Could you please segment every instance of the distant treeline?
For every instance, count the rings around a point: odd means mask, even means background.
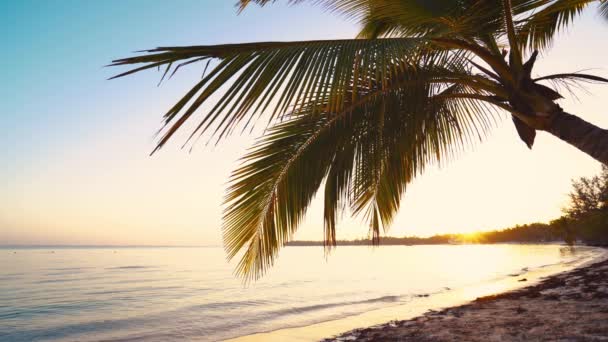
[[[591,245],[599,245],[608,246],[608,167],[603,166],[600,174],[592,177],[583,177],[573,181],[568,205],[563,209],[564,215],[548,223],[535,223],[516,226],[512,228],[472,234],[451,234],[437,235],[425,238],[417,237],[384,237],[380,239],[379,245],[422,245],[445,244],[478,243],[542,243],[564,241],[569,244],[579,241]],[[337,241],[337,245],[371,245],[372,241],[368,239],[360,239],[358,240],[345,240]],[[291,246],[314,246],[323,245],[323,241],[294,241],[287,244]]]
[[[564,238],[561,230],[549,224],[539,223],[531,223],[533,224],[519,225],[513,228],[470,234],[450,234],[436,235],[424,238],[420,237],[384,237],[380,239],[380,245],[424,245],[447,244],[478,243],[542,243],[563,241]],[[371,239],[358,239],[356,240],[341,240],[337,241],[337,245],[341,246],[366,245],[372,245]],[[316,246],[323,245],[323,241],[293,241],[288,243],[289,246]]]

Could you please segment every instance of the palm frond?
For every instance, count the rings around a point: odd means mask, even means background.
[[[247,280],[256,279],[264,273],[267,268],[273,264],[278,251],[290,238],[295,231],[307,208],[326,174],[335,153],[334,147],[343,139],[348,139],[348,131],[331,128],[337,120],[332,121],[329,115],[303,115],[279,124],[271,129],[268,133],[243,160],[245,164],[232,173],[231,182],[225,202],[227,206],[224,215],[224,245],[230,259],[235,256],[242,248],[246,247],[235,272]]]
[[[565,73],[548,75],[534,79],[535,82],[542,81],[547,81],[551,83],[556,91],[566,90],[570,95],[576,98],[577,96],[575,90],[586,91],[585,84],[602,83],[608,83],[608,79],[598,76],[578,72],[576,73]]]
[[[581,73],[564,73],[560,74],[555,74],[539,77],[534,79],[534,81],[550,80],[561,79],[577,80],[589,82],[593,82],[604,83],[608,82],[608,79],[604,78],[600,76]]]
[[[362,26],[359,36],[364,38],[416,36],[435,37],[457,36],[464,37],[482,37],[490,35],[497,37],[508,33],[504,24],[505,13],[502,9],[504,5],[499,1],[453,0],[301,0],[285,0],[290,3],[308,2],[320,5],[330,11],[339,13],[349,19],[359,22]],[[528,48],[532,50],[548,48],[556,33],[566,28],[589,4],[598,3],[600,14],[608,19],[608,0],[511,0],[511,7],[517,29],[519,44],[522,48]],[[243,0],[239,3],[243,9],[250,1],[262,5],[276,1],[262,0],[253,1]]]
[[[600,3],[599,7],[600,13],[604,18],[608,20],[608,1],[606,0],[602,0]]]
[[[462,37],[475,37],[485,35],[500,35],[505,33],[504,14],[501,3],[497,1],[452,0],[293,0],[284,1],[292,4],[307,2],[319,5],[329,11],[343,16],[360,24],[362,28],[358,36],[361,38],[396,37],[412,36],[439,37],[455,36]],[[512,10],[515,15],[530,11],[546,4],[547,0],[512,0]],[[277,1],[265,0],[243,0],[239,2],[241,11],[250,3],[256,3],[262,6]]]
[[[421,40],[413,38],[397,38],[376,40],[341,40],[294,42],[278,42],[235,44],[211,46],[164,47],[145,51],[142,55],[116,60],[110,65],[115,66],[137,64],[144,65],[115,76],[120,77],[151,68],[166,67],[167,71],[173,65],[176,71],[182,64],[215,59],[221,61],[164,115],[165,132],[158,144],[157,149],[163,146],[171,137],[194,113],[204,103],[224,85],[232,83],[200,121],[190,137],[210,131],[219,138],[226,136],[241,122],[252,122],[251,118],[269,108],[272,112],[271,118],[280,117],[291,108],[297,108],[306,103],[311,103],[331,93],[328,106],[338,110],[342,105],[339,99],[343,97],[351,85],[344,80],[351,80],[352,73],[357,73],[358,77],[355,82],[368,83],[372,76],[387,79],[395,70],[413,65],[420,52]]]
[[[563,30],[571,24],[577,16],[581,14],[584,9],[598,0],[555,0],[551,1],[544,1],[545,3],[539,10],[527,16],[521,20],[518,34],[521,46],[534,50],[544,49],[549,47],[557,33]]]
[[[498,34],[505,31],[502,22],[502,12],[496,3],[483,1],[470,1],[420,0],[366,1],[326,0],[321,2],[329,9],[342,14],[348,18],[358,21],[363,26],[358,36],[367,38],[412,36],[421,37],[475,37],[485,34]]]
[[[278,0],[239,0],[236,4],[240,11],[244,10],[249,4],[253,3],[258,5],[263,6],[269,3],[273,3],[277,1]],[[286,0],[290,3],[296,3],[301,2],[306,0]]]
[[[325,178],[324,200],[325,241],[328,248],[335,244],[336,222],[342,207],[349,206],[355,214],[362,214],[369,221],[372,238],[377,242],[382,228],[388,228],[398,208],[407,183],[428,164],[450,158],[468,142],[482,136],[490,126],[485,115],[487,108],[473,99],[450,96],[456,93],[479,93],[476,89],[463,86],[446,87],[444,82],[435,82],[441,76],[460,74],[467,75],[466,58],[454,59],[461,62],[446,66],[441,59],[425,58],[417,68],[407,69],[392,80],[374,79],[367,85],[360,84],[357,92],[352,88],[344,99],[345,107],[340,111],[331,110],[327,97],[323,111],[313,114],[314,106],[307,106],[287,120],[272,127],[251,152],[245,156],[243,165],[233,173],[227,197],[224,221],[224,241],[228,255],[232,258],[245,249],[237,268],[237,273],[249,280],[258,278],[273,264],[279,249],[291,238],[316,192]],[[354,93],[360,93],[359,98],[352,98]]]

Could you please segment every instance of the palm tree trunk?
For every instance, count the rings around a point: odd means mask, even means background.
[[[578,117],[562,111],[555,114],[546,131],[576,147],[580,150],[584,152],[605,165],[608,165],[608,130],[600,128]]]

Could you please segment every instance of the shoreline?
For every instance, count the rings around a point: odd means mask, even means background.
[[[557,340],[572,341],[608,341],[608,259],[605,254],[595,260],[578,266],[573,269],[545,277],[529,286],[501,293],[481,296],[468,303],[439,310],[429,310],[424,314],[411,319],[395,320],[369,327],[356,329],[322,340],[323,342],[354,341],[399,341],[403,340],[420,341],[452,341],[456,340],[477,341],[553,341]],[[518,281],[528,281],[524,277]]]
[[[308,341],[346,341],[357,339],[353,334],[367,329],[374,329],[388,326],[392,323],[416,319],[430,312],[435,312],[468,304],[480,297],[506,293],[535,285],[547,278],[563,274],[608,259],[608,249],[593,247],[582,247],[586,252],[580,257],[570,261],[554,264],[538,266],[530,269],[526,267],[522,271],[502,276],[494,281],[471,284],[461,288],[455,288],[425,296],[416,296],[416,300],[373,310],[345,317],[298,327],[290,327],[231,338],[226,340],[238,342],[278,341],[283,342],[293,341],[297,342]],[[523,282],[518,281],[525,277],[527,280]]]

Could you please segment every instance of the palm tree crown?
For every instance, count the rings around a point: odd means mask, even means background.
[[[548,48],[557,32],[566,27],[587,7],[597,6],[604,17],[608,18],[608,1],[555,0],[315,0],[317,4],[361,23],[361,31],[356,39],[294,42],[269,42],[207,46],[159,47],[137,56],[116,60],[111,65],[142,64],[114,77],[120,77],[151,68],[164,68],[163,79],[186,64],[215,61],[208,73],[164,115],[163,134],[156,149],[161,148],[186,121],[226,83],[227,89],[199,121],[190,138],[207,133],[218,141],[235,130],[252,127],[262,113],[267,113],[271,127],[245,156],[243,165],[233,172],[226,197],[223,228],[225,248],[230,258],[243,253],[236,272],[248,279],[258,278],[274,262],[279,248],[289,241],[319,188],[323,185],[325,242],[327,247],[335,246],[336,219],[345,206],[368,220],[372,239],[377,242],[381,231],[390,225],[408,183],[431,163],[441,163],[454,157],[471,142],[483,138],[500,113],[506,111],[511,115],[521,139],[531,148],[537,130],[545,130],[574,145],[604,163],[608,162],[604,131],[562,111],[554,101],[562,97],[551,85],[578,82],[608,82],[602,77],[578,73],[550,75],[533,79],[531,73],[539,51]],[[237,5],[241,11],[252,2],[264,6],[272,0],[241,0]],[[594,139],[579,139],[579,128]]]

